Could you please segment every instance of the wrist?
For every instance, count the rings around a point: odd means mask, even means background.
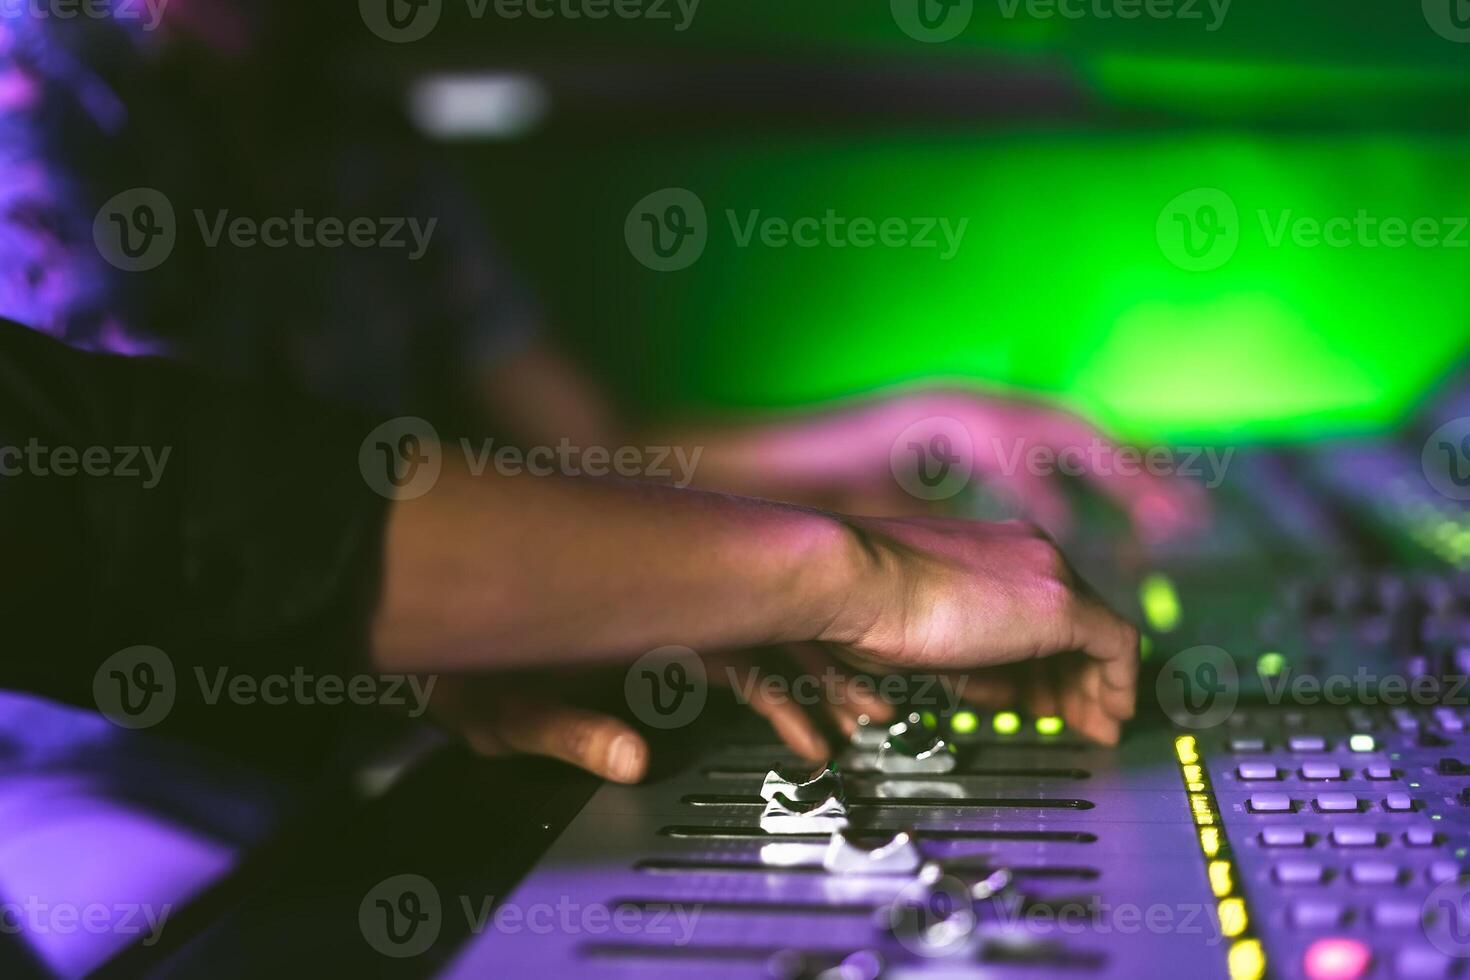
[[[822,514],[822,519],[828,524],[825,548],[817,558],[816,602],[812,606],[810,639],[856,647],[874,632],[883,618],[885,609],[892,601],[895,590],[885,584],[892,581],[896,559],[892,551],[866,529],[863,522],[842,515]]]

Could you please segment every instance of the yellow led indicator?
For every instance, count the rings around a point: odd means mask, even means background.
[[[1186,735],[1177,737],[1175,741],[1176,754],[1181,764],[1193,764],[1198,762],[1199,758],[1196,749],[1197,743],[1194,736]]]
[[[1220,836],[1218,828],[1212,827],[1200,829],[1200,840],[1201,848],[1206,857],[1213,858],[1218,855],[1220,844]]]
[[[1349,749],[1354,752],[1364,753],[1373,752],[1377,746],[1373,735],[1363,734],[1353,734],[1349,740]]]
[[[1257,661],[1257,672],[1262,677],[1275,677],[1281,674],[1288,665],[1287,657],[1278,652],[1267,652],[1261,654]]]
[[[956,734],[971,734],[978,728],[979,720],[976,714],[971,711],[960,711],[950,718],[950,727]]]
[[[1145,577],[1140,586],[1140,604],[1146,619],[1151,627],[1160,632],[1170,632],[1178,626],[1181,616],[1181,608],[1179,598],[1173,583],[1168,577],[1161,574],[1155,574]]]
[[[1020,718],[1015,712],[1003,711],[995,715],[992,722],[994,731],[999,734],[1008,735],[1016,733],[1020,727]]]
[[[1055,735],[1061,732],[1063,728],[1063,722],[1061,718],[1053,716],[1044,716],[1036,718],[1035,723],[1036,730],[1039,734],[1046,735]]]
[[[1233,943],[1228,955],[1228,968],[1230,980],[1258,980],[1264,975],[1266,963],[1259,940],[1253,939],[1240,939]]]
[[[1202,771],[1202,767],[1197,764],[1187,764],[1183,768],[1184,777],[1186,781],[1195,782],[1199,782],[1203,780]]]
[[[1229,896],[1233,889],[1233,870],[1230,862],[1223,860],[1212,860],[1207,869],[1212,890],[1217,899]]]
[[[1228,938],[1233,938],[1241,935],[1248,924],[1248,918],[1243,900],[1238,897],[1229,897],[1221,900],[1218,905],[1218,914],[1221,930],[1224,936]]]

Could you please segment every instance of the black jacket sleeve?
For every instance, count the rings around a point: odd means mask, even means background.
[[[295,396],[201,376],[170,362],[82,353],[9,322],[0,321],[0,627],[0,684],[91,706],[98,667],[118,650],[144,644],[167,652],[176,675],[178,706],[168,723],[223,717],[204,695],[218,672],[352,674],[365,670],[364,639],[378,590],[381,538],[387,503],[367,485],[357,466],[359,444],[371,426]]]

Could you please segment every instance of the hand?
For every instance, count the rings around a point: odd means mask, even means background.
[[[1111,745],[1118,741],[1121,723],[1134,714],[1138,665],[1138,630],[1113,613],[1073,571],[1050,538],[1036,526],[1017,522],[990,524],[928,518],[892,519],[850,519],[857,542],[857,582],[821,639],[840,645],[850,656],[904,670],[976,671],[975,698],[998,704],[1026,693],[1035,711],[1058,715],[1084,735]]]
[[[796,502],[852,514],[917,516],[936,513],[935,505],[906,491],[891,470],[895,444],[903,437],[925,441],[925,420],[954,420],[968,436],[972,482],[983,482],[1054,534],[1066,534],[1072,522],[1067,501],[1053,477],[1027,471],[1027,454],[1037,448],[1070,454],[1064,465],[1085,464],[1084,479],[1124,509],[1138,532],[1149,541],[1161,540],[1202,526],[1208,517],[1202,488],[1184,479],[1168,479],[1121,465],[1117,446],[1092,424],[1062,409],[1034,402],[955,389],[907,393],[814,415],[702,435],[684,435],[683,440],[709,443],[700,483],[706,486]]]

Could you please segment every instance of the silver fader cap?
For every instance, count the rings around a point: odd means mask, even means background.
[[[830,762],[812,771],[803,771],[785,767],[780,767],[770,770],[764,780],[761,790],[761,797],[767,801],[773,800],[778,792],[792,800],[806,802],[819,801],[829,796],[834,796],[840,800],[846,800],[841,775]]]
[[[913,874],[921,867],[922,858],[912,834],[906,831],[897,832],[889,841],[875,847],[867,847],[854,842],[845,830],[833,833],[823,858],[823,867],[829,872],[836,874]]]
[[[956,768],[957,760],[953,746],[938,736],[919,733],[916,737],[906,734],[890,735],[880,748],[877,759],[877,769],[884,774],[904,774],[908,773],[939,774],[952,772]]]
[[[766,806],[761,818],[760,825],[762,831],[773,834],[797,834],[830,833],[844,829],[849,825],[846,809],[842,801],[834,796],[811,802],[792,800],[779,792]]]

